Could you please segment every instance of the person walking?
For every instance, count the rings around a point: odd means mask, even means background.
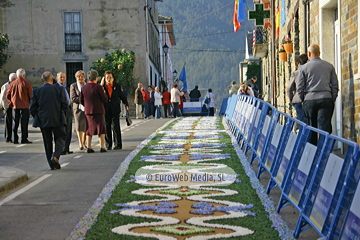
[[[184,93],[179,91],[178,86],[175,82],[172,86],[171,93],[171,102],[173,106],[173,114],[174,118],[176,118],[178,114],[179,109],[180,97],[181,97],[185,94]]]
[[[126,107],[124,103],[122,102],[120,103],[120,107],[121,111],[120,114],[122,117],[126,117]],[[127,89],[124,89],[121,85],[121,90],[126,99],[127,99],[128,94],[126,90]]]
[[[161,113],[162,99],[163,97],[161,93],[160,92],[158,87],[155,87],[154,100],[155,110],[156,108],[155,113],[155,115],[157,119],[161,118]]]
[[[136,119],[143,119],[142,115],[143,101],[143,97],[141,89],[142,89],[142,84],[140,83],[138,83],[138,86],[136,90],[135,88],[134,101],[135,105],[136,103]]]
[[[171,116],[170,106],[171,102],[171,96],[170,92],[169,92],[167,87],[165,87],[163,92],[162,94],[163,98],[162,99],[162,103],[164,107],[164,114],[165,118],[167,118]]]
[[[201,94],[199,90],[198,91],[198,86],[196,85],[194,89],[190,91],[189,98],[190,96],[190,102],[198,102],[200,97],[201,97]]]
[[[25,80],[26,78],[26,73],[24,69],[21,68],[16,71],[17,78],[11,82],[8,88],[7,93],[7,99],[9,106],[14,109],[14,124],[13,128],[14,138],[14,144],[19,144],[18,128],[20,123],[21,118],[21,143],[26,144],[33,143],[28,140],[28,126],[30,114],[29,109],[30,104],[30,100],[32,97],[32,90],[33,90],[32,86],[29,82]]]
[[[44,144],[46,157],[51,170],[60,169],[61,167],[59,162],[61,153],[63,150],[65,145],[66,131],[64,125],[66,125],[65,112],[69,110],[68,100],[65,94],[64,88],[56,84],[53,84],[53,76],[51,72],[44,72],[42,75],[42,80],[45,84],[38,88],[34,89],[33,95],[30,106],[30,112],[34,119],[33,123],[33,127],[40,127]],[[53,137],[55,144],[55,152],[53,149]]]
[[[4,110],[4,117],[5,127],[4,136],[6,143],[13,143],[12,138],[12,132],[13,112],[13,108],[9,106],[8,102],[6,98],[7,94],[7,90],[11,82],[16,79],[16,75],[15,73],[11,73],[9,76],[9,81],[2,85],[1,90],[0,99],[1,103],[0,103]]]
[[[73,152],[74,151],[70,151],[70,146],[72,135],[72,122],[73,116],[71,107],[71,103],[70,99],[69,94],[66,88],[66,74],[62,72],[58,72],[56,77],[57,83],[59,86],[63,87],[65,92],[66,98],[68,102],[68,108],[65,112],[66,118],[66,126],[64,126],[66,132],[66,136],[65,145],[63,152],[62,151],[61,155],[72,154]]]
[[[115,82],[114,75],[112,71],[106,71],[100,85],[102,85],[107,95],[108,101],[104,104],[105,110],[105,126],[106,130],[105,141],[107,150],[111,150],[113,145],[113,138],[114,140],[114,146],[113,150],[118,150],[122,149],[122,144],[120,124],[120,115],[121,111],[119,102],[123,103],[127,111],[129,108],[127,99],[123,93],[119,84]]]
[[[209,98],[210,100],[209,105],[208,103],[209,112],[209,116],[214,116],[215,110],[215,95],[213,93],[211,87],[210,89],[209,87],[208,92],[205,98]]]
[[[79,144],[79,150],[83,150],[87,147],[85,141],[86,143],[86,119],[84,111],[85,110],[84,106],[80,103],[79,97],[83,87],[84,86],[86,85],[85,80],[85,75],[84,71],[80,70],[75,73],[76,83],[71,84],[70,87],[70,99],[72,104],[72,108],[75,121],[75,130],[77,133]]]
[[[299,120],[307,124],[307,120],[304,113],[300,99],[297,92],[296,91],[296,84],[295,80],[296,80],[299,74],[300,69],[296,69],[298,70],[293,71],[290,78],[288,85],[287,91],[287,95],[291,103],[294,107],[296,112],[297,118]],[[305,64],[308,60],[308,58],[306,54],[301,54],[298,58],[298,65],[299,67]]]
[[[304,65],[300,67],[299,75],[296,80],[297,90],[300,100],[303,104],[303,109],[309,125],[329,133],[332,132],[331,120],[334,109],[334,104],[338,94],[338,81],[334,66],[320,58],[320,50],[319,45],[313,44],[308,47],[308,55],[309,61]],[[311,143],[317,144],[317,134],[313,131],[311,138]]]
[[[95,70],[90,70],[87,74],[88,82],[82,89],[79,99],[81,104],[85,107],[85,113],[87,126],[86,135],[86,139],[88,146],[87,153],[94,153],[94,151],[91,144],[93,135],[98,135],[99,139],[100,147],[100,153],[107,152],[105,148],[105,134],[106,132],[104,120],[105,110],[104,105],[108,100],[108,98],[103,87],[101,85],[97,84],[98,80],[98,72]]]

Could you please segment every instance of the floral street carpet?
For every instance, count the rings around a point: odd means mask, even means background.
[[[171,122],[164,126],[144,141],[126,158],[86,215],[79,222],[68,239],[190,239],[292,239],[292,234],[286,224],[275,211],[274,204],[267,196],[263,187],[258,181],[251,167],[234,139],[227,130],[221,130],[221,118],[213,117],[190,117]]]

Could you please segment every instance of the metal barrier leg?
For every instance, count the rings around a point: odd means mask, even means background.
[[[275,182],[272,177],[271,179],[270,177],[270,180],[267,187],[266,192],[266,194],[269,194],[271,189],[272,189],[276,186],[277,186],[276,180]]]
[[[282,192],[277,208],[276,211],[278,213],[280,213],[281,208],[285,207],[286,206],[290,203],[287,199],[282,196],[284,196]]]

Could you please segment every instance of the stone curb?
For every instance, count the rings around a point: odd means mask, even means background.
[[[26,172],[22,170],[16,168],[8,167],[0,167],[0,194],[2,194],[16,187],[22,183],[28,180],[28,177]]]

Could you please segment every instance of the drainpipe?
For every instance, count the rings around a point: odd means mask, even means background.
[[[149,21],[148,6],[146,0],[145,0],[145,4],[144,8],[145,14],[145,25],[146,33],[146,79],[148,85],[149,77],[149,44]]]
[[[309,0],[303,0],[304,10],[304,50],[306,53],[309,43],[309,32],[310,28],[309,24],[310,18],[310,11]]]
[[[276,59],[275,51],[276,51],[275,45],[276,29],[275,30],[276,27],[275,22],[276,24],[275,17],[275,0],[271,0],[270,6],[271,6],[270,15],[271,13],[271,19],[272,31],[271,36],[272,34],[271,48],[270,46],[271,52],[271,59],[274,60]],[[275,61],[270,61],[271,65],[271,87],[272,103],[275,108],[277,107],[276,90],[276,68]]]

